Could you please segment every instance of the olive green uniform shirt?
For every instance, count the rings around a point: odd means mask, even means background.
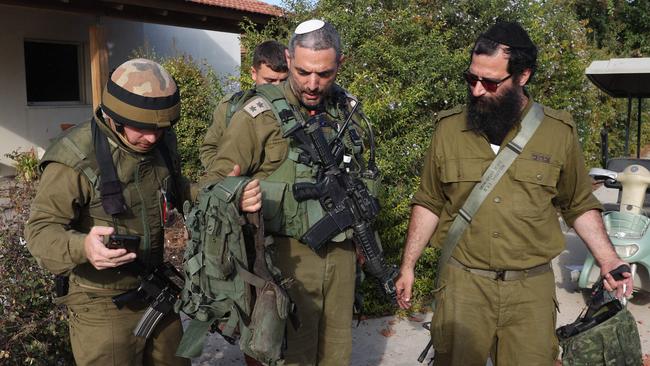
[[[111,297],[137,287],[141,281],[120,268],[97,270],[89,262],[85,254],[84,240],[93,225],[112,226],[112,219],[103,210],[97,181],[90,181],[88,171],[98,173],[88,161],[95,158],[90,125],[88,121],[69,130],[49,148],[44,158],[45,166],[37,193],[32,203],[29,221],[25,230],[29,250],[41,266],[54,273],[69,275],[69,292],[66,296],[58,297],[56,301],[67,306],[71,345],[77,365],[189,365],[189,360],[174,356],[182,335],[182,326],[179,315],[170,311],[158,324],[149,338],[135,337],[132,332],[147,309],[144,305],[132,304],[118,310]],[[115,163],[118,177],[123,184],[127,212],[118,215],[117,223],[121,233],[141,236],[139,258],[148,264],[155,265],[163,260],[164,234],[162,211],[163,197],[160,189],[169,189],[169,171],[158,148],[145,154],[135,153],[127,147],[101,122],[98,127],[106,132],[111,142],[110,150]],[[189,193],[183,181],[183,192],[177,192],[183,199]],[[65,164],[75,160],[81,163],[74,167]],[[70,154],[60,153],[62,148]],[[69,159],[73,155],[78,159]]]
[[[207,172],[207,180],[221,179],[231,172],[235,164],[239,164],[241,168],[241,175],[256,178],[265,178],[277,169],[287,157],[288,149],[288,142],[282,135],[282,131],[279,123],[271,110],[266,110],[257,115],[253,116],[243,109],[241,109],[234,113],[227,129],[223,131],[217,152],[213,157],[202,160]],[[294,105],[301,105],[290,89],[289,84],[285,82],[280,86],[283,90],[289,104]],[[214,137],[206,136],[206,143],[214,144]],[[222,111],[225,118],[226,109]],[[211,128],[212,132],[216,132],[215,128]]]
[[[215,169],[212,165],[216,158],[219,148],[219,142],[225,128],[225,121],[230,104],[231,95],[228,95],[219,102],[213,113],[212,122],[211,126],[207,130],[202,144],[199,149],[199,156],[203,166],[207,172]]]
[[[97,176],[93,182],[85,172],[90,171],[98,175],[91,163],[85,168],[83,162],[94,159],[90,122],[85,122],[70,130],[50,147],[44,158],[46,162],[37,193],[32,203],[30,217],[25,230],[29,249],[41,266],[56,274],[69,274],[71,279],[92,287],[125,290],[137,287],[139,282],[135,277],[118,268],[97,271],[87,260],[83,240],[93,226],[113,226],[113,222],[102,206]],[[127,148],[113,133],[107,132],[111,143],[110,150],[114,160],[118,177],[123,185],[123,194],[127,208],[124,213],[117,215],[116,221],[121,234],[138,235],[141,239],[138,254],[140,260],[149,265],[159,264],[163,259],[164,238],[163,217],[163,189],[171,189],[169,171],[160,152],[156,148],[145,154],[136,153]],[[75,167],[66,165],[65,161],[74,154],[78,154],[80,165]],[[51,158],[49,151],[60,149],[62,145],[69,154]],[[98,127],[106,132],[109,128],[101,122]],[[184,186],[180,202],[188,195]],[[82,147],[70,147],[76,143]]]
[[[602,207],[592,193],[590,179],[587,174],[574,123],[569,114],[544,107],[544,119],[524,149],[484,201],[460,240],[452,256],[471,268],[492,269],[525,269],[548,262],[563,250],[565,241],[557,217],[558,210],[570,226],[584,212]],[[466,122],[467,114],[466,109],[458,107],[449,111],[441,112],[425,161],[420,186],[412,202],[428,209],[440,218],[437,228],[430,242],[440,248],[456,214],[495,156],[486,137],[469,129]],[[520,123],[505,136],[501,149],[520,131]],[[531,108],[532,100],[528,104],[522,116]]]

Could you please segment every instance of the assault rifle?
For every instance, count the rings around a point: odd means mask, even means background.
[[[611,293],[606,291],[604,287],[604,277],[592,286],[591,298],[588,302],[587,311],[581,314],[575,322],[562,326],[556,330],[557,338],[561,341],[588,330],[609,319],[623,309],[623,304]],[[623,273],[630,272],[630,267],[624,264],[609,272],[615,280],[619,281],[624,279]]]
[[[313,250],[317,250],[339,233],[351,228],[354,233],[353,238],[365,258],[365,268],[368,273],[378,279],[383,292],[396,302],[396,291],[394,279],[397,275],[396,267],[385,264],[382,249],[371,227],[372,222],[379,212],[380,207],[377,199],[371,195],[363,181],[359,177],[353,176],[344,169],[339,167],[344,148],[341,136],[346,130],[351,117],[351,113],[330,146],[325,137],[321,125],[323,115],[317,115],[307,120],[301,130],[308,139],[312,152],[312,160],[318,163],[321,169],[316,183],[300,182],[294,184],[292,189],[294,197],[299,202],[310,199],[318,199],[325,212],[325,216],[317,222],[302,236],[300,240],[310,246]]]
[[[137,261],[126,265],[129,271],[136,275],[142,276],[141,284],[137,289],[131,290],[112,298],[113,303],[120,309],[130,303],[137,301],[149,304],[149,308],[145,312],[134,330],[134,336],[148,338],[151,334],[160,320],[168,313],[172,310],[183,286],[184,278],[171,263],[165,262],[148,271],[144,265]]]

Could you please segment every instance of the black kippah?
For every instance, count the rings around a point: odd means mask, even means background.
[[[491,40],[497,43],[516,48],[534,48],[535,46],[524,29],[517,22],[505,22],[499,21],[479,37],[482,37]]]

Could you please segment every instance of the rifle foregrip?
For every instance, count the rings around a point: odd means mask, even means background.
[[[375,237],[374,231],[372,230],[367,222],[362,222],[354,225],[355,237],[362,250],[365,260],[366,272],[378,279],[381,288],[386,295],[390,298],[393,303],[397,303],[396,287],[394,283],[394,279],[397,275],[396,267],[387,265],[384,260],[382,251]]]
[[[296,201],[300,202],[311,199],[318,199],[320,196],[320,190],[316,183],[303,182],[299,182],[292,185],[292,192]]]

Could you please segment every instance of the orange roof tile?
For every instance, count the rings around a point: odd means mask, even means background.
[[[276,16],[280,16],[283,14],[283,10],[279,7],[256,0],[188,0],[191,2],[207,5],[215,6],[239,10],[247,12]]]

